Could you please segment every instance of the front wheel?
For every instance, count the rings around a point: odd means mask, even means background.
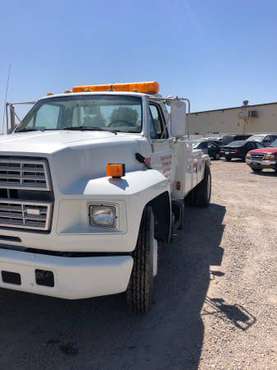
[[[260,173],[262,170],[263,169],[257,168],[255,168],[251,167],[252,171],[256,173]]]
[[[133,255],[134,263],[132,272],[126,294],[127,296],[127,302],[132,311],[139,313],[143,313],[148,312],[152,304],[153,290],[154,276],[157,264],[157,247],[154,237],[154,218],[151,206],[146,206],[144,210],[140,226],[137,244]]]

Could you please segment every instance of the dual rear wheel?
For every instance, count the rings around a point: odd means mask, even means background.
[[[191,191],[185,199],[185,201],[186,205],[190,206],[203,207],[208,207],[211,197],[211,175],[210,168],[207,164],[205,167],[204,177],[202,181]]]

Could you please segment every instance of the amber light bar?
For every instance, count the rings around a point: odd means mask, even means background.
[[[96,85],[86,85],[76,86],[72,88],[72,92],[76,93],[79,92],[95,92],[104,91],[133,92],[137,92],[149,94],[156,94],[160,91],[160,86],[158,82],[154,81],[150,81],[149,82],[145,82],[123,83],[106,84]]]

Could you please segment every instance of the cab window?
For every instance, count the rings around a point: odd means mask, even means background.
[[[248,150],[255,149],[257,147],[255,143],[250,142],[246,144],[246,149]]]
[[[217,147],[218,146],[214,143],[208,143],[207,147],[208,145],[208,148],[216,149]]]
[[[208,147],[208,142],[203,142],[199,144],[198,147],[200,149],[207,149]]]
[[[166,125],[162,114],[158,105],[154,104],[150,104],[149,106],[150,124],[150,135],[152,139],[164,139],[168,138],[168,133]]]
[[[37,113],[35,117],[35,127],[38,128],[43,128],[47,127],[49,129],[53,129],[57,127],[59,117],[60,113],[60,107],[53,104],[46,104],[41,107],[41,109],[37,111]]]

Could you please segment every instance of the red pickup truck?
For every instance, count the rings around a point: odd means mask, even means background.
[[[263,148],[259,149],[255,149],[248,152],[246,158],[246,162],[251,168],[254,172],[260,172],[264,169],[271,169],[275,170],[276,173],[277,171],[277,140],[275,140],[271,145],[270,147]]]

